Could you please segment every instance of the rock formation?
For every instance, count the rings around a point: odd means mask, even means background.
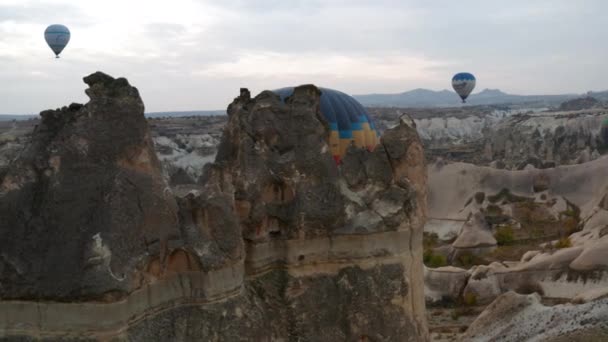
[[[42,119],[34,133],[31,141],[12,164],[0,184],[0,266],[2,276],[0,280],[0,297],[4,299],[44,299],[62,301],[97,300],[122,297],[140,286],[141,280],[133,270],[142,266],[148,255],[164,253],[169,243],[179,235],[175,200],[168,193],[160,172],[160,165],[155,154],[143,114],[144,107],[137,91],[124,79],[114,79],[98,72],[83,79],[90,86],[86,91],[91,101],[85,106],[75,104],[56,110],[41,112]]]
[[[551,307],[542,305],[538,294],[520,295],[513,292],[508,292],[496,299],[471,325],[460,341],[502,341],[509,342],[534,340],[539,341],[582,341],[605,341],[608,337],[608,331],[605,323],[608,318],[608,298],[580,305],[559,305]]]
[[[91,338],[139,340],[187,340],[420,341],[428,339],[424,309],[422,250],[422,233],[426,212],[426,169],[422,147],[414,128],[405,120],[385,133],[374,152],[350,147],[340,166],[333,163],[327,143],[328,127],[319,112],[319,90],[312,85],[297,87],[285,102],[268,90],[253,98],[245,88],[229,107],[229,121],[224,130],[215,163],[206,165],[197,184],[190,177],[174,188],[168,187],[153,148],[138,92],[124,80],[98,73],[85,77],[90,103],[41,113],[42,119],[30,143],[0,179],[0,336],[18,339],[22,337],[87,339]]]
[[[471,108],[467,113],[453,113],[448,109],[416,118],[417,129],[421,137],[430,162],[438,158],[458,162],[465,162],[480,165],[500,165],[512,170],[521,170],[529,164],[539,169],[550,168],[561,165],[577,164],[596,159],[608,149],[608,139],[601,137],[607,133],[602,133],[602,122],[608,119],[608,110],[604,108],[593,108],[574,111],[565,111],[526,113],[515,111],[502,111],[495,109]],[[386,123],[390,118],[395,121],[396,113],[384,118]],[[574,106],[579,105],[576,99]]]
[[[594,98],[589,96],[587,96],[566,101],[560,104],[558,108],[559,111],[575,111],[594,108],[595,107],[601,107],[601,102]]]
[[[438,167],[430,166],[429,199],[429,217],[434,219],[431,228],[441,236],[450,236],[444,229],[460,233],[450,247],[457,250],[461,242],[469,240],[472,222],[479,222],[481,218],[473,219],[483,213],[486,222],[491,223],[494,236],[503,238],[503,245],[490,253],[478,253],[477,265],[465,265],[471,269],[441,268],[427,270],[428,301],[437,301],[444,297],[456,300],[464,296],[475,296],[477,303],[489,303],[502,293],[511,290],[521,293],[537,292],[548,298],[573,299],[579,294],[598,291],[608,287],[608,253],[608,211],[604,205],[608,190],[608,182],[604,171],[608,165],[608,156],[582,165],[560,167],[543,170],[532,169],[517,171],[500,170],[460,163],[449,164]],[[502,253],[517,250],[518,241],[522,241],[521,247],[532,241],[537,245],[528,245],[529,251],[513,260],[514,254],[506,254],[508,259],[495,259]],[[460,221],[462,228],[458,230],[454,223]],[[449,286],[443,281],[456,282]],[[462,289],[462,278],[466,283]],[[499,235],[508,231],[509,235]]]

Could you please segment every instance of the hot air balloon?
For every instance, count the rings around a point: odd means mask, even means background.
[[[377,145],[379,136],[370,116],[362,105],[349,95],[336,90],[325,88],[319,88],[321,92],[320,103],[320,109],[324,117],[328,122],[330,129],[329,146],[334,159],[339,165],[348,147],[352,144],[357,147],[366,148],[371,151]],[[293,94],[294,87],[288,87],[275,90],[273,92],[279,95],[282,100]]]
[[[47,27],[44,34],[45,40],[56,56],[56,58],[59,58],[59,55],[68,43],[70,39],[70,31],[66,26],[58,24],[54,24]]]
[[[466,99],[475,87],[476,81],[475,77],[470,73],[462,72],[457,74],[453,76],[452,81],[452,85],[457,94],[461,97],[463,103],[466,103]]]

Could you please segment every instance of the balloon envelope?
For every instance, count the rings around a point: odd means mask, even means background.
[[[354,143],[354,146],[373,150],[377,144],[379,139],[378,134],[373,122],[365,109],[360,103],[350,96],[346,94],[336,90],[325,88],[319,88],[321,92],[320,103],[320,111],[329,124],[330,130],[329,144],[331,152],[336,163],[340,163],[341,159],[350,145]],[[288,87],[275,90],[273,92],[279,95],[282,100],[293,94],[294,87]]]
[[[70,32],[68,28],[63,25],[55,24],[47,27],[44,33],[45,40],[54,53],[58,57],[68,43],[70,39]]]
[[[457,94],[460,96],[464,103],[466,99],[475,87],[476,81],[475,77],[470,73],[462,72],[457,74],[453,76],[452,81],[452,85]]]

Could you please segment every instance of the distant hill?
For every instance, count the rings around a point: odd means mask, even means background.
[[[198,111],[182,111],[160,112],[155,112],[145,113],[146,117],[154,118],[165,117],[176,117],[199,116],[205,116],[226,115],[226,110],[200,110]],[[0,121],[25,120],[31,119],[40,117],[39,115],[27,114],[0,114]]]
[[[24,114],[21,115],[17,114],[0,114],[0,121],[4,121],[21,120],[26,120],[36,118],[38,117],[38,115],[34,115]]]
[[[603,102],[608,102],[608,90],[606,91],[602,91],[596,92],[590,91],[585,94],[587,96],[592,97]]]
[[[365,106],[372,107],[437,107],[458,106],[461,101],[455,92],[447,90],[436,91],[424,89],[413,89],[415,90],[397,94],[382,94],[354,95],[355,98]],[[530,104],[542,106],[554,106],[558,105],[562,102],[581,96],[577,94],[549,95],[518,95],[508,94],[496,89],[485,89],[480,92],[473,94],[467,99],[467,103],[473,105],[514,104]],[[604,95],[608,100],[608,91],[605,92],[589,93],[600,100]],[[601,94],[597,97],[595,94]]]
[[[146,116],[151,118],[166,117],[176,117],[199,116],[209,116],[222,115],[226,115],[226,110],[201,110],[197,111],[182,111],[160,112],[155,112],[145,113]]]

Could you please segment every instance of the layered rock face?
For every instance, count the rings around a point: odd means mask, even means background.
[[[139,95],[126,81],[98,73],[85,78],[90,103],[42,113],[43,118],[30,143],[1,180],[0,336],[9,337],[150,340],[187,340],[416,341],[427,340],[423,290],[422,233],[426,211],[426,168],[421,144],[412,123],[405,120],[385,133],[374,152],[350,148],[339,167],[333,162],[327,142],[329,130],[319,110],[319,90],[313,86],[300,86],[284,103],[273,92],[263,92],[253,99],[245,88],[229,107],[229,116],[215,162],[206,166],[198,183],[168,188],[153,150]]]

